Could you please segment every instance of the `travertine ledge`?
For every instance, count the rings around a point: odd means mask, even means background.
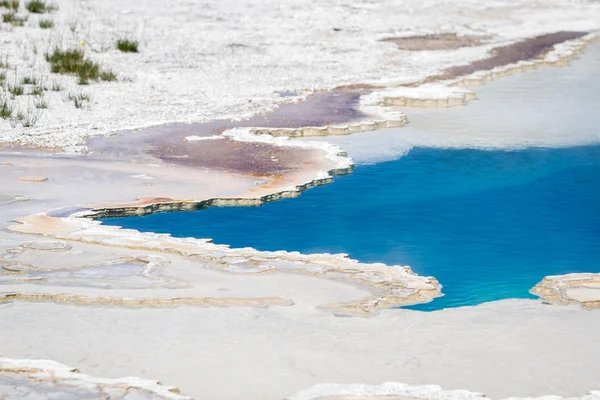
[[[250,248],[231,249],[226,245],[217,245],[206,239],[174,238],[165,234],[146,233],[104,225],[97,221],[72,216],[64,218],[52,217],[45,214],[36,214],[16,220],[20,224],[9,227],[12,232],[38,234],[60,240],[147,251],[175,254],[200,263],[202,266],[230,273],[245,274],[257,274],[279,272],[300,273],[360,285],[371,289],[372,295],[356,300],[320,305],[319,308],[337,315],[356,316],[374,315],[379,309],[426,302],[441,295],[441,286],[435,278],[416,275],[409,267],[359,263],[343,254],[316,254],[306,255],[295,252],[280,251],[272,252],[260,251]],[[42,295],[38,293],[14,293],[8,293],[7,300],[46,300],[84,304],[145,305],[159,306],[176,304],[223,305],[291,305],[290,300],[282,299],[207,299],[203,298],[170,300],[145,297],[129,300],[114,296],[109,299],[89,299],[67,296],[60,292],[53,292]]]
[[[259,134],[268,134],[276,137],[285,136],[294,138],[299,137],[312,137],[338,135],[348,135],[353,133],[369,131],[378,129],[400,127],[404,125],[408,122],[407,116],[401,113],[396,113],[392,115],[388,112],[379,112],[380,118],[347,124],[332,125],[313,127],[289,128],[265,128],[257,127],[252,129],[252,133]]]
[[[158,382],[135,377],[129,377],[114,379],[95,377],[83,374],[76,369],[54,361],[46,360],[0,358],[0,387],[5,395],[16,398],[24,396],[23,389],[27,389],[27,399],[31,395],[41,399],[72,398],[103,398],[120,399],[134,397],[141,400],[145,399],[166,400],[191,400],[191,398],[180,394],[177,388],[162,385]]]
[[[488,70],[477,71],[471,74],[446,82],[451,86],[465,87],[482,85],[489,81],[517,73],[544,66],[561,66],[568,65],[568,62],[582,53],[589,44],[596,42],[600,39],[600,32],[592,32],[578,39],[571,40],[560,43],[554,45],[552,50],[542,57],[525,60]]]
[[[386,382],[380,385],[350,384],[320,384],[308,389],[299,392],[292,396],[286,398],[286,400],[358,400],[363,399],[384,400],[416,400],[420,399],[453,400],[481,400],[490,399],[485,394],[463,390],[445,390],[437,385],[430,385],[414,386],[397,382]],[[586,396],[566,398],[552,395],[535,397],[512,397],[506,400],[600,400],[600,391],[590,391]]]
[[[375,89],[371,92],[362,96],[360,100],[361,110],[373,115],[387,115],[393,107],[444,108],[461,106],[476,98],[475,93],[464,87],[480,86],[491,80],[542,66],[565,65],[584,50],[586,46],[600,38],[600,34],[595,32],[578,39],[571,40],[555,44],[551,50],[542,57],[525,60],[515,63],[501,66],[488,70],[480,70],[468,75],[452,79],[432,77],[417,83],[394,87],[389,87],[381,89]]]
[[[0,293],[0,303],[14,301],[42,302],[49,301],[59,303],[83,305],[106,305],[130,307],[148,307],[177,306],[181,305],[207,307],[238,307],[242,306],[263,308],[273,306],[291,306],[295,304],[291,299],[276,298],[233,298],[229,297],[217,298],[195,298],[191,297],[169,298],[165,299],[157,298],[144,298],[140,299],[79,296],[64,294],[35,294],[13,293]]]
[[[531,289],[531,293],[538,296],[544,301],[554,304],[566,305],[571,304],[578,304],[587,309],[600,309],[600,273],[575,273],[558,276],[550,276],[546,277],[533,288]]]

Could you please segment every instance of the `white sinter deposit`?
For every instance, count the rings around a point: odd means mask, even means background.
[[[19,360],[4,358],[0,358],[0,395],[5,395],[7,400],[22,398],[27,398],[44,400],[61,399],[94,398],[101,398],[122,399],[135,397],[140,400],[191,400],[190,397],[180,395],[176,388],[163,386],[158,382],[132,377],[113,379],[94,377],[80,373],[77,369],[49,360]]]
[[[50,14],[30,14],[23,27],[14,27],[7,23],[0,23],[0,54],[9,65],[5,72],[7,84],[15,84],[26,76],[40,77],[49,87],[58,82],[62,91],[47,91],[44,96],[48,109],[37,109],[35,96],[26,95],[32,90],[26,86],[26,94],[10,100],[15,110],[37,119],[35,126],[26,128],[16,121],[14,129],[8,120],[0,120],[0,142],[15,141],[74,150],[87,136],[171,122],[209,121],[218,118],[240,118],[273,108],[280,102],[298,99],[315,90],[357,83],[397,83],[415,81],[438,73],[445,68],[483,58],[491,48],[541,34],[565,30],[590,31],[600,29],[600,2],[552,0],[540,4],[522,0],[515,1],[501,0],[491,3],[469,0],[450,2],[439,0],[372,1],[360,0],[341,2],[330,0],[315,2],[307,0],[249,2],[237,0],[211,1],[193,7],[189,2],[151,0],[142,4],[132,0],[81,1],[58,0],[58,10]],[[43,55],[55,47],[84,49],[87,56],[118,76],[118,82],[93,82],[88,86],[78,86],[74,77],[51,74]],[[442,51],[401,51],[394,43],[382,42],[383,38],[437,33],[451,32],[487,37],[481,46]],[[121,53],[114,47],[118,38],[139,40],[139,53]],[[91,96],[82,108],[76,108],[70,98],[81,93]],[[43,30],[38,26],[40,19],[54,20],[55,28]],[[20,16],[27,14],[21,5]]]
[[[345,385],[341,384],[325,384],[317,385],[309,389],[301,391],[285,400],[358,400],[366,398],[397,400],[415,400],[424,399],[428,400],[432,399],[439,400],[485,400],[490,398],[482,393],[477,393],[464,390],[445,390],[437,385],[413,386],[396,382],[387,382],[380,385],[349,384]],[[549,395],[548,396],[521,398],[515,396],[505,400],[569,400],[563,397]],[[588,395],[577,398],[580,400],[600,400],[600,391],[591,391]]]
[[[220,199],[216,205],[259,205],[264,199],[297,196],[300,188],[331,179],[328,171],[350,169],[353,163],[338,146],[252,134],[274,132],[272,128],[232,129],[220,136],[187,136],[188,142],[222,139],[324,149],[325,159],[314,170],[268,179],[167,164],[148,166],[128,161],[90,161],[84,157],[6,155],[1,166],[0,221],[1,278],[0,355],[0,379],[9,392],[38,389],[37,383],[52,385],[53,392],[65,385],[106,394],[106,385],[146,392],[152,398],[182,398],[170,388],[137,378],[113,379],[119,376],[157,378],[181,388],[184,393],[203,399],[280,399],[295,393],[300,400],[329,396],[394,395],[418,398],[480,398],[479,391],[498,397],[555,394],[577,396],[597,388],[599,349],[594,340],[600,326],[600,316],[575,307],[551,307],[532,300],[504,301],[426,314],[407,310],[384,310],[392,306],[429,300],[439,294],[439,284],[432,278],[415,276],[408,268],[359,263],[339,255],[233,249],[194,239],[181,239],[102,226],[93,221],[65,216],[86,207],[102,209],[98,202],[136,211],[192,208],[199,199]],[[22,27],[0,22],[0,72],[6,76],[1,95],[14,110],[15,117],[0,121],[0,144],[15,143],[79,150],[87,137],[171,122],[196,122],[246,117],[304,97],[318,90],[359,83],[380,84],[384,89],[362,98],[358,108],[371,118],[352,126],[380,127],[388,118],[399,122],[403,114],[385,104],[422,99],[446,106],[472,99],[472,92],[461,88],[461,80],[412,88],[398,88],[393,85],[419,81],[454,66],[485,58],[490,49],[544,33],[600,30],[600,2],[553,0],[535,3],[526,1],[364,0],[216,1],[112,0],[100,1],[57,0],[57,12],[28,16],[22,5],[17,15],[29,17]],[[532,131],[510,136],[488,131],[481,135],[402,131],[404,138],[390,137],[390,131],[352,135],[351,155],[392,154],[420,145],[444,147],[505,147],[567,142],[532,125]],[[75,77],[52,75],[43,55],[57,46],[63,49],[81,48],[89,58],[116,74],[119,81],[78,86]],[[406,51],[380,39],[446,32],[483,37],[481,45],[441,51]],[[25,95],[11,96],[6,90],[33,76],[49,89],[41,99],[31,94],[35,85],[24,85]],[[560,61],[578,48],[581,40],[557,46],[544,61]],[[140,41],[139,53],[120,53],[114,45],[121,37]],[[61,360],[102,378],[93,378],[51,361],[21,360],[26,357]],[[509,67],[468,77],[477,83],[508,73]],[[568,144],[594,142],[597,132],[586,132]],[[410,383],[373,386],[342,384],[353,383],[375,384],[392,380]],[[55,28],[40,29],[40,19],[53,19]],[[31,241],[34,233],[61,240]],[[563,113],[590,113],[588,109],[572,107]],[[91,98],[76,109],[73,97]],[[503,124],[513,120],[494,108]],[[330,133],[329,127],[314,127],[315,134]],[[373,316],[369,318],[336,318],[331,315]],[[570,295],[590,296],[588,287]],[[37,381],[30,387],[19,383],[29,378]],[[571,119],[554,112],[557,121]]]

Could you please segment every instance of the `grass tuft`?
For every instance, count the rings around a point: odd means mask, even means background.
[[[48,104],[47,103],[44,99],[40,98],[39,98],[34,101],[34,104],[37,109],[46,109],[48,108]]]
[[[107,81],[112,81],[116,80],[116,75],[111,71],[102,71],[100,65],[86,58],[83,49],[62,50],[57,48],[50,54],[46,54],[46,59],[50,64],[52,73],[69,74],[73,74],[77,76],[79,85],[87,85],[91,80],[96,81],[100,80]]]
[[[102,71],[100,75],[100,79],[103,81],[116,81],[117,79],[116,75],[111,71]]]
[[[1,1],[0,2],[0,7],[1,7],[14,10],[15,11],[19,10],[20,2],[19,0],[3,0]]]
[[[39,21],[39,27],[42,29],[50,29],[54,27],[54,23],[52,20],[46,19],[44,19]]]
[[[14,84],[16,85],[7,85],[7,89],[9,93],[10,93],[14,96],[19,96],[24,94],[24,89],[22,85],[20,85]]]
[[[22,78],[22,84],[25,85],[37,85],[39,81],[38,80],[36,77],[32,76],[26,76]]]
[[[2,15],[2,19],[4,23],[9,23],[14,26],[24,26],[24,22],[27,21],[27,17],[21,17],[17,16],[14,12],[7,12]]]
[[[33,87],[30,93],[31,95],[38,96],[43,96],[44,92],[44,90],[43,86],[36,86],[34,87]]]
[[[76,108],[81,109],[85,104],[85,103],[90,101],[90,97],[88,94],[82,93],[75,94],[71,93],[68,93],[68,96],[69,100],[73,101]]]
[[[41,116],[41,112],[40,111],[36,112],[28,109],[26,114],[19,112],[18,117],[19,121],[21,121],[22,126],[27,128],[29,127],[33,127],[37,122]]]
[[[53,81],[50,87],[50,90],[53,91],[57,92],[62,90],[63,88],[59,81]]]
[[[50,54],[46,54],[46,60],[51,64],[51,70],[53,73],[68,74],[73,74],[77,76],[78,80],[78,84],[83,85],[89,84],[90,80],[96,81],[102,78],[103,71],[101,70],[100,65],[86,58],[83,50],[79,49],[65,50],[64,51],[57,48]]]
[[[12,103],[11,105],[6,98],[0,100],[0,118],[4,119],[4,120],[8,119],[12,117],[13,109]]]
[[[117,49],[121,51],[122,52],[132,52],[137,53],[138,51],[139,42],[135,40],[123,39],[119,39],[116,45]]]
[[[58,8],[54,5],[49,5],[45,2],[47,1],[39,0],[29,0],[25,5],[26,8],[29,12],[34,13],[41,14],[54,11]]]

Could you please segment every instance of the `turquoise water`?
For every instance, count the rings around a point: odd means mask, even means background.
[[[399,160],[370,165],[358,166],[351,175],[337,178],[333,184],[308,191],[299,198],[280,201],[254,208],[213,208],[196,212],[166,213],[119,219],[106,219],[103,223],[146,231],[166,233],[179,237],[213,238],[215,242],[238,247],[250,246],[262,250],[296,250],[304,253],[343,252],[360,261],[410,265],[419,275],[433,275],[442,283],[445,296],[428,304],[412,307],[421,311],[477,304],[498,299],[532,297],[527,291],[545,276],[575,272],[600,272],[600,145],[565,148],[486,151],[482,150],[415,148]]]
[[[585,54],[565,68],[541,68],[490,82],[477,90],[478,99],[467,106],[448,109],[406,109],[411,123],[405,127],[321,139],[341,145],[359,164],[351,175],[337,178],[333,184],[305,192],[299,199],[284,200],[257,208],[217,208],[191,213],[170,213],[103,221],[108,224],[184,237],[213,238],[215,242],[238,247],[250,246],[262,250],[294,250],[306,253],[345,253],[363,262],[381,262],[392,265],[410,265],[418,274],[434,276],[442,283],[445,296],[428,304],[411,307],[420,311],[477,304],[500,299],[533,297],[527,291],[545,276],[577,272],[600,272],[600,111],[600,45],[587,48]]]

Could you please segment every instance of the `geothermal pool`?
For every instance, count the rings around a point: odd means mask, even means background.
[[[345,253],[363,262],[381,262],[393,265],[410,265],[417,274],[435,276],[443,286],[444,296],[428,304],[411,307],[422,311],[478,304],[499,299],[532,297],[527,291],[545,276],[575,272],[600,272],[600,75],[600,46],[595,45],[569,67],[538,69],[491,82],[476,91],[480,99],[464,107],[445,110],[406,110],[411,124],[405,128],[362,133],[341,138],[324,138],[345,148],[357,162],[356,170],[349,176],[336,178],[333,184],[308,191],[299,198],[280,201],[254,208],[214,208],[196,212],[155,214],[147,216],[104,220],[105,224],[188,237],[213,238],[215,243],[266,250],[293,250],[305,253]]]

